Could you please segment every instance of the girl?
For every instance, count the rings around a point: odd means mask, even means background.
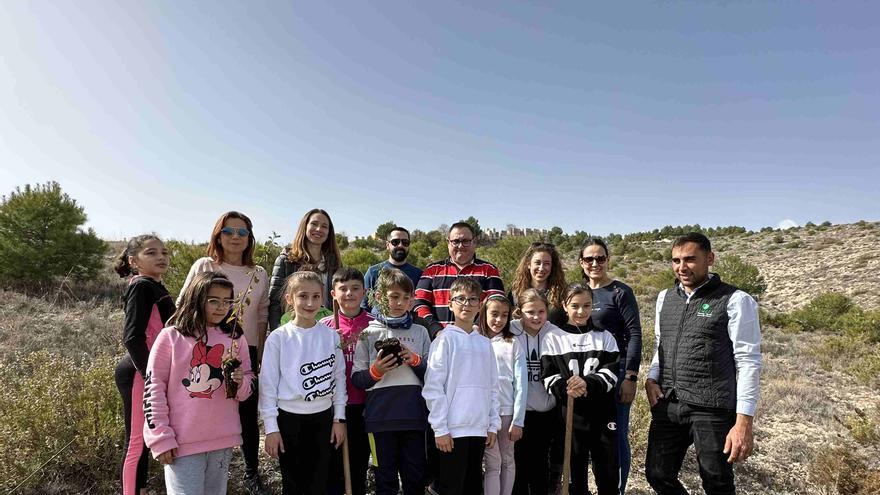
[[[608,273],[610,255],[606,243],[599,238],[591,238],[586,240],[580,251],[580,265],[583,271],[583,277],[593,292],[593,317],[591,321],[597,328],[607,330],[615,337],[620,354],[620,364],[618,372],[617,422],[619,444],[620,486],[620,495],[624,495],[631,463],[631,454],[628,435],[631,404],[635,395],[642,350],[642,333],[638,306],[632,290],[629,286],[611,278]]]
[[[202,272],[221,272],[233,283],[235,295],[233,309],[243,328],[245,338],[249,344],[247,349],[251,363],[259,363],[268,320],[268,277],[265,270],[254,262],[255,239],[251,220],[244,214],[234,211],[222,214],[214,225],[207,249],[207,256],[196,261],[192,266],[181,290],[180,303],[184,293],[196,275]],[[266,493],[258,471],[259,436],[257,406],[258,394],[256,390],[238,406],[242,429],[242,451],[245,467],[244,485],[250,494],[262,494]]]
[[[143,438],[144,415],[143,410],[144,387],[149,351],[167,319],[174,313],[175,307],[172,298],[160,280],[168,267],[169,261],[168,250],[156,235],[142,235],[131,239],[114,263],[114,269],[122,278],[133,274],[123,297],[125,312],[123,335],[123,344],[127,352],[115,369],[115,381],[123,401],[124,421],[126,433],[123,448],[124,455],[121,469],[122,495],[146,494],[148,460]]]
[[[565,273],[558,253],[553,243],[533,242],[526,251],[518,264],[508,297],[514,306],[518,306],[518,298],[526,289],[533,288],[542,293],[550,303],[549,320],[558,325],[565,322],[565,313],[562,307],[562,297],[566,287]]]
[[[280,327],[284,311],[283,301],[285,282],[289,275],[302,270],[317,272],[322,284],[322,304],[325,310],[316,313],[317,318],[321,318],[332,314],[332,300],[330,294],[332,287],[330,278],[340,266],[341,256],[336,241],[333,224],[328,213],[322,209],[312,209],[302,217],[294,239],[277,258],[274,265],[269,290],[269,329]]]
[[[564,300],[568,321],[563,327],[564,333],[550,334],[542,343],[542,375],[544,384],[560,404],[567,404],[568,396],[573,397],[573,426],[570,493],[574,495],[588,495],[587,465],[591,456],[593,461],[593,471],[599,495],[613,495],[618,493],[618,465],[615,391],[619,354],[614,337],[607,331],[591,326],[592,296],[590,288],[584,284],[572,284],[567,289]]]
[[[505,296],[491,295],[484,301],[479,318],[479,332],[491,340],[498,372],[498,392],[501,427],[495,446],[486,449],[484,457],[485,472],[484,479],[484,495],[508,495],[512,493],[515,473],[514,452],[514,445],[522,436],[525,413],[525,389],[528,378],[524,355],[510,330],[511,304]]]
[[[316,321],[315,316],[321,306],[324,289],[319,275],[310,271],[301,271],[288,276],[284,297],[287,303],[294,311],[294,318],[271,333],[266,341],[261,372],[260,402],[259,406],[266,433],[265,450],[271,457],[279,459],[284,494],[297,494],[318,495],[326,493],[331,455],[331,444],[338,448],[345,439],[346,369],[339,333]]]
[[[553,438],[560,436],[561,425],[558,412],[555,408],[556,400],[543,386],[541,380],[541,354],[542,342],[550,335],[564,332],[547,320],[548,304],[547,298],[538,289],[528,288],[518,296],[518,308],[523,318],[511,321],[511,329],[520,347],[525,353],[528,381],[523,437],[515,444],[514,452],[516,468],[514,490],[515,494],[548,493],[550,443]]]
[[[165,481],[167,494],[226,494],[228,469],[233,447],[242,443],[238,404],[251,394],[252,373],[246,338],[242,336],[236,320],[229,318],[234,300],[234,285],[219,273],[203,273],[196,276],[183,294],[180,306],[169,321],[170,326],[161,331],[151,351],[147,368],[147,382],[144,400],[146,421],[144,437],[155,458],[165,466]],[[238,386],[234,398],[228,398],[228,389],[237,388],[226,382],[230,378]],[[234,359],[241,363],[229,374],[225,368]]]

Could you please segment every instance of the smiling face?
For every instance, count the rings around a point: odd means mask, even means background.
[[[206,317],[206,324],[209,326],[217,326],[226,318],[234,301],[233,289],[217,285],[213,285],[209,288],[204,308],[204,313]]]
[[[583,249],[579,262],[584,274],[593,282],[606,282],[609,278],[607,270],[610,257],[602,246],[593,244],[588,246]]]
[[[351,317],[357,315],[360,311],[360,305],[363,299],[365,291],[363,282],[359,280],[347,280],[335,284],[334,288],[331,292],[331,296],[336,300],[339,305],[341,311],[346,315]]]
[[[313,320],[316,314],[323,304],[322,287],[320,283],[306,280],[300,283],[291,291],[286,294],[285,297],[288,306],[293,308],[295,313],[296,319],[304,321]]]
[[[473,233],[467,228],[463,227],[456,227],[450,231],[447,239],[449,256],[456,265],[463,266],[472,262],[475,256],[475,241]]]
[[[714,262],[714,253],[711,251],[704,251],[696,242],[688,242],[679,246],[673,247],[672,252],[672,268],[676,276],[687,292],[689,292],[698,287],[707,280],[709,268]]]
[[[522,324],[524,329],[533,335],[537,334],[543,326],[547,319],[547,306],[541,301],[534,301],[524,304],[520,309],[522,316]]]
[[[224,259],[229,260],[236,260],[241,263],[242,256],[249,244],[249,233],[243,236],[239,234],[242,230],[249,230],[245,221],[239,218],[228,218],[224,223],[223,228],[219,235],[219,242],[223,250]]]
[[[403,317],[409,309],[412,296],[410,293],[396,286],[391,286],[386,291],[385,295],[388,306],[388,316],[394,318]]]
[[[128,258],[129,264],[138,274],[152,278],[156,280],[160,280],[163,274],[167,271],[170,259],[168,250],[165,246],[163,242],[157,239],[150,239],[144,242],[137,254]]]
[[[501,333],[509,320],[510,310],[510,305],[505,301],[494,299],[488,301],[486,308],[486,322],[490,333],[489,337],[492,337]]]
[[[321,213],[313,213],[309,218],[306,227],[306,239],[308,243],[316,246],[320,246],[327,240],[330,229],[330,222],[327,216]]]
[[[582,326],[586,325],[590,318],[592,309],[592,297],[590,293],[586,292],[582,292],[574,295],[568,301],[565,306],[565,310],[568,316],[569,323],[576,326]]]
[[[532,254],[529,264],[529,270],[532,282],[532,287],[542,289],[546,288],[547,283],[552,271],[552,258],[551,253],[539,251]]]

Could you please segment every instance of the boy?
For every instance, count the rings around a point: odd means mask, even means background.
[[[493,446],[501,424],[497,394],[498,384],[496,362],[490,340],[474,330],[474,319],[478,315],[482,287],[472,278],[462,277],[455,280],[450,289],[450,304],[455,320],[442,331],[431,345],[423,395],[430,411],[429,421],[434,431],[437,450],[434,468],[434,482],[429,488],[429,494],[450,495],[482,493],[482,461],[485,448]]]
[[[424,493],[424,479],[426,468],[425,448],[426,408],[421,394],[430,342],[428,332],[423,326],[413,323],[409,310],[413,287],[412,281],[405,273],[397,269],[382,269],[374,293],[374,319],[364,331],[357,345],[352,380],[355,386],[367,391],[365,414],[366,431],[371,435],[375,446],[374,459],[379,467],[376,473],[376,495],[398,495],[398,473],[403,483],[403,495],[420,495]],[[397,339],[398,351],[392,348],[377,351],[376,343],[381,340],[388,344],[388,339]]]
[[[369,442],[365,428],[364,415],[365,392],[353,386],[352,374],[356,345],[363,331],[373,319],[369,314],[360,307],[365,291],[361,272],[353,268],[344,267],[337,270],[332,277],[331,296],[338,311],[338,325],[334,316],[327,316],[320,321],[339,333],[346,366],[346,386],[348,397],[346,408],[347,430],[349,443],[352,490],[355,495],[366,495],[366,476],[369,459]],[[332,495],[342,495],[344,491],[344,482],[342,449],[334,449],[327,492]]]

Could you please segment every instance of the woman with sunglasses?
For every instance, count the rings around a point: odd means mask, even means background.
[[[199,272],[221,272],[233,283],[235,299],[234,309],[242,308],[239,321],[243,328],[254,373],[257,373],[261,361],[262,347],[265,340],[269,310],[269,278],[265,269],[254,263],[255,239],[250,218],[239,212],[231,211],[223,214],[214,225],[205,257],[199,259],[192,266],[181,290],[181,296]],[[253,392],[248,399],[238,404],[242,431],[242,441],[241,450],[244,458],[245,470],[244,486],[249,494],[268,494],[261,480],[258,470],[259,444],[258,411],[257,407],[258,399],[257,381],[253,381]],[[247,294],[244,303],[239,307],[243,294]]]
[[[631,404],[635,396],[642,349],[642,333],[637,302],[632,290],[629,286],[610,277],[608,270],[610,256],[606,242],[597,238],[588,238],[581,248],[579,262],[583,272],[583,277],[593,291],[593,304],[591,320],[596,328],[609,331],[615,337],[620,353],[620,368],[618,373],[617,424],[619,443],[618,447],[620,464],[619,493],[624,495],[631,463],[631,454],[628,435]]]

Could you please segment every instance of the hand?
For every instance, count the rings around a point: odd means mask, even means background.
[[[729,455],[727,462],[732,463],[738,461],[744,461],[752,454],[754,446],[753,425],[753,417],[743,414],[737,414],[737,419],[735,424],[729,432],[726,438],[723,453]]]
[[[379,374],[383,375],[392,370],[398,367],[397,360],[396,356],[392,355],[384,356],[384,351],[379,351],[376,361],[373,362],[372,365]]]
[[[172,464],[174,459],[177,455],[177,450],[178,449],[174,448],[160,454],[157,458],[158,462],[164,465],[168,465]]]
[[[330,441],[334,446],[337,450],[345,440],[347,431],[345,423],[340,423],[334,422],[332,428]]]
[[[631,404],[635,398],[636,388],[636,383],[630,380],[624,379],[621,385],[620,390],[620,394],[619,403],[626,404]]]
[[[645,387],[646,395],[650,405],[652,408],[656,405],[658,401],[663,395],[662,390],[658,383],[654,380],[649,378],[645,382]]]
[[[232,373],[232,379],[236,384],[241,385],[243,381],[244,374],[243,370],[239,367]]]
[[[489,449],[493,448],[495,444],[497,437],[497,436],[496,432],[487,432],[487,438],[485,444],[486,448]]]
[[[404,364],[409,365],[412,359],[414,359],[413,354],[405,345],[401,344],[401,351],[399,355],[403,360]]]
[[[446,434],[435,438],[436,447],[439,451],[447,453],[451,453],[453,449],[454,444],[450,434]]]
[[[585,380],[579,376],[573,376],[568,379],[566,392],[570,396],[577,398],[587,395],[587,386]]]
[[[283,443],[280,432],[274,432],[270,433],[266,436],[264,448],[267,454],[271,457],[277,459],[280,453],[284,453],[285,451]]]
[[[510,441],[515,442],[521,439],[523,434],[523,428],[515,425],[511,425],[508,432]]]

